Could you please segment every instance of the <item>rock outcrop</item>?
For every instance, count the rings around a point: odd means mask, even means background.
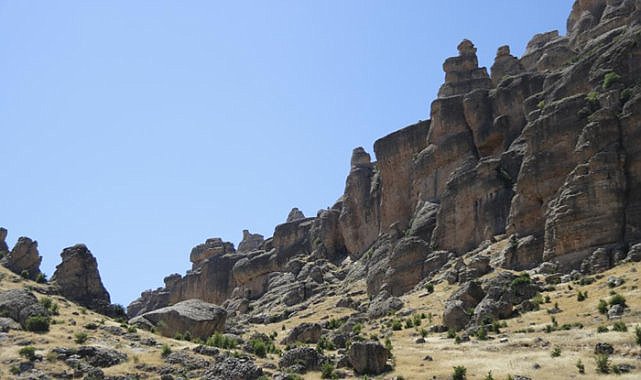
[[[40,304],[35,296],[30,292],[24,289],[12,289],[0,293],[0,315],[10,318],[19,323],[24,328],[28,319],[35,316],[48,316],[48,311]]]
[[[40,269],[42,258],[39,254],[38,247],[38,243],[27,237],[19,237],[14,247],[6,256],[3,260],[5,266],[15,273],[23,275],[30,279],[36,279],[41,272]]]
[[[377,342],[370,341],[368,342],[354,342],[350,347],[348,353],[348,358],[351,365],[357,374],[366,374],[377,375],[383,373],[388,369],[387,360],[390,356],[390,353],[384,346]]]
[[[189,333],[193,336],[205,340],[215,333],[223,331],[227,315],[226,311],[221,307],[195,299],[185,300],[174,305],[148,312],[130,320],[130,323],[146,328],[152,327],[161,334],[168,337],[174,337],[177,333],[182,334]]]
[[[96,259],[84,244],[79,244],[63,249],[61,254],[62,262],[58,265],[51,279],[56,285],[60,294],[69,299],[81,305],[93,310],[103,313],[109,313],[110,309],[110,297],[101,280]]]
[[[264,236],[259,234],[252,234],[247,230],[243,230],[243,237],[241,242],[239,243],[238,250],[239,253],[246,253],[254,251],[259,249],[263,245],[264,241]]]
[[[0,254],[3,256],[7,254],[9,250],[8,246],[6,242],[6,239],[8,232],[4,227],[0,227]]]

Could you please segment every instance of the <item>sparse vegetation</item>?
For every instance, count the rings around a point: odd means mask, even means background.
[[[38,273],[38,274],[35,279],[36,282],[42,284],[46,283],[47,282],[47,278],[45,274],[43,273]]]
[[[391,324],[392,330],[397,331],[402,330],[402,323],[400,320],[396,319],[394,319]]]
[[[583,291],[578,291],[577,296],[577,300],[578,302],[582,302],[588,298],[588,294],[587,291],[581,292]]]
[[[455,380],[464,380],[467,378],[466,375],[467,371],[466,367],[462,366],[454,366],[453,369],[452,379]]]
[[[592,91],[587,94],[585,100],[593,104],[599,103],[598,102],[598,94],[596,91]]]
[[[88,338],[88,334],[84,332],[78,332],[74,334],[74,339],[75,343],[80,344],[82,344],[86,342]]]
[[[39,332],[43,333],[49,331],[50,323],[50,317],[44,316],[36,315],[38,316],[31,316],[27,318],[25,322],[25,326],[26,330],[33,332]]]
[[[321,378],[324,379],[337,379],[338,377],[339,376],[335,373],[335,369],[332,363],[326,363],[321,366]]]
[[[600,354],[595,357],[596,370],[598,374],[599,373],[606,374],[610,372],[610,363],[608,355],[604,354]]]
[[[331,330],[339,328],[343,323],[343,321],[339,319],[331,318],[327,323],[327,329],[329,329]]]
[[[528,273],[523,273],[519,275],[519,276],[512,280],[510,284],[511,288],[514,288],[523,285],[529,284],[531,283],[531,279]]]
[[[36,360],[37,358],[36,353],[35,355],[36,350],[35,347],[31,346],[25,346],[19,350],[19,355],[32,362]]]
[[[609,72],[604,75],[602,87],[606,89],[610,88],[612,85],[620,81],[621,80],[621,76],[612,70],[611,72]]]
[[[626,307],[626,300],[624,296],[620,294],[616,293],[609,299],[609,301],[608,302],[610,306],[617,305],[621,305],[622,307]]]
[[[166,357],[172,353],[172,351],[169,345],[165,344],[164,343],[161,349],[161,357]]]
[[[556,358],[561,356],[561,348],[557,346],[557,347],[554,348],[551,353],[551,357]]]
[[[607,314],[608,310],[608,304],[605,300],[601,299],[600,298],[597,308],[600,314]]]
[[[640,326],[636,326],[635,329],[635,335],[636,343],[637,345],[641,345],[641,328]]]
[[[580,374],[585,374],[585,367],[581,360],[579,359],[578,359],[575,365],[577,369]]]
[[[237,344],[236,340],[219,333],[215,333],[210,337],[208,338],[205,344],[209,346],[226,349],[232,349],[236,348]]]
[[[625,323],[621,321],[618,321],[613,324],[613,331],[620,332],[626,332],[628,331],[627,327]]]
[[[543,109],[545,106],[545,102],[546,101],[542,100],[537,103],[537,108],[539,109]]]
[[[607,326],[601,325],[597,327],[597,333],[605,333],[609,332],[609,330]]]
[[[425,290],[427,290],[427,292],[431,294],[432,293],[434,292],[434,285],[430,283],[427,283],[425,286]]]

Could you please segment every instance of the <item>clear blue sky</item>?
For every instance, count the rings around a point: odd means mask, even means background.
[[[127,305],[144,289],[159,287],[165,275],[188,270],[190,248],[214,235],[238,244],[243,228],[269,236],[292,207],[299,207],[309,216],[331,205],[342,194],[352,148],[363,145],[369,152],[375,139],[429,116],[429,106],[443,80],[442,63],[446,57],[456,55],[456,45],[465,37],[477,45],[481,65],[491,66],[498,45],[510,44],[513,54],[520,55],[533,34],[555,29],[565,34],[565,22],[571,8],[572,0],[514,1],[220,1],[0,1],[0,135],[2,158],[0,173],[0,225],[9,229],[9,246],[22,234],[38,240],[44,270],[50,277],[64,247],[83,242],[97,258],[101,275],[113,301]]]

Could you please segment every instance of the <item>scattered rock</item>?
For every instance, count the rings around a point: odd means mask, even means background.
[[[264,375],[262,369],[256,365],[253,361],[248,358],[237,358],[229,356],[223,359],[218,361],[207,370],[202,378],[204,380],[254,380],[259,378]]]
[[[383,290],[378,295],[375,299],[371,301],[368,310],[368,315],[370,319],[374,319],[382,317],[387,315],[392,312],[399,310],[403,307],[403,302],[400,298],[396,297],[392,297],[387,291]]]
[[[614,353],[614,349],[612,345],[608,343],[602,342],[600,342],[595,345],[594,352],[596,354],[600,354],[611,355]]]
[[[0,293],[0,315],[8,317],[19,323],[24,329],[27,318],[34,316],[47,316],[48,314],[47,310],[40,304],[35,296],[30,292],[24,289],[12,289]]]
[[[302,366],[303,371],[310,371],[319,370],[322,364],[328,360],[314,348],[306,347],[298,347],[284,352],[279,361],[279,367],[282,369],[290,368],[296,365]]]
[[[286,223],[288,223],[300,220],[305,219],[305,216],[302,211],[301,212],[298,208],[294,207],[289,213],[286,220]]]

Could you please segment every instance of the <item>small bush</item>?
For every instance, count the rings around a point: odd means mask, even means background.
[[[551,355],[551,357],[556,358],[561,356],[561,351],[560,347],[556,347],[552,350]]]
[[[513,288],[522,285],[530,284],[531,283],[531,279],[528,273],[523,273],[513,280],[509,285]]]
[[[402,323],[400,320],[396,319],[394,319],[391,326],[392,328],[392,330],[397,331],[402,330]]]
[[[625,297],[619,294],[614,294],[609,300],[609,304],[610,306],[615,305],[620,305],[624,307],[626,307],[626,301]]]
[[[408,318],[405,321],[405,328],[410,328],[414,327],[412,319]]]
[[[183,335],[183,340],[187,341],[191,341],[193,337],[192,336],[191,332],[190,331],[186,331]]]
[[[74,334],[74,339],[75,343],[80,344],[82,344],[86,342],[88,338],[88,334],[83,332],[79,332]]]
[[[495,380],[493,376],[492,375],[492,371],[489,371],[487,375],[485,376],[484,380]]]
[[[358,335],[362,332],[363,326],[361,323],[356,323],[352,328],[352,332],[357,335]]]
[[[609,330],[607,326],[601,325],[597,327],[597,333],[605,333],[609,332]]]
[[[264,342],[260,339],[251,339],[249,343],[252,351],[255,355],[261,358],[265,358],[267,353],[267,348],[265,342]]]
[[[612,85],[620,81],[621,77],[620,75],[615,72],[612,71],[605,74],[603,80],[603,88],[606,89],[610,88]]]
[[[428,330],[424,329],[426,328],[421,328],[419,331],[420,334],[422,338],[426,338],[428,334]]]
[[[598,102],[598,93],[595,91],[591,91],[591,92],[587,94],[585,98],[586,100],[587,101],[594,104]]]
[[[621,321],[618,321],[613,324],[613,331],[620,332],[626,332],[628,331],[627,327],[625,323]]]
[[[628,88],[622,90],[620,96],[620,98],[623,103],[627,102],[631,98],[633,94],[632,89]]]
[[[599,373],[605,374],[609,373],[610,369],[610,363],[608,355],[604,354],[600,354],[595,357],[596,370],[598,374]]]
[[[224,349],[235,349],[237,344],[236,340],[225,336],[219,333],[212,334],[212,336],[208,338],[205,344],[207,345]]]
[[[43,316],[29,316],[25,322],[25,326],[26,330],[34,332],[48,332],[49,330],[50,321],[49,317]]]
[[[343,324],[343,321],[341,320],[332,318],[332,319],[329,320],[327,324],[327,328],[331,330],[338,328]]]
[[[640,326],[636,326],[635,329],[635,336],[637,345],[641,345],[641,328]]]
[[[326,363],[321,366],[321,378],[324,379],[333,379],[338,378],[338,377],[335,372],[334,366],[330,363]]]
[[[539,109],[543,109],[545,106],[545,102],[546,101],[542,100],[537,103],[537,108]]]
[[[35,279],[36,282],[42,284],[46,283],[47,281],[46,275],[43,273],[38,273],[38,274]]]
[[[466,378],[466,374],[467,370],[466,367],[462,366],[454,366],[453,369],[452,379],[455,380],[465,380]]]
[[[137,328],[135,326],[131,325],[127,327],[127,332],[130,333],[135,333],[137,332]]]
[[[162,348],[161,349],[161,355],[163,358],[166,357],[171,354],[172,350],[171,349],[167,344],[163,344]]]
[[[36,349],[32,346],[25,346],[19,350],[19,355],[23,357],[32,362],[36,360],[37,357],[35,353]]]
[[[14,375],[17,375],[21,373],[20,368],[16,365],[12,365],[10,368],[10,373]]]
[[[422,318],[420,314],[414,314],[412,320],[414,326],[419,327],[422,323]]]
[[[585,374],[585,367],[581,360],[579,358],[575,365],[578,370],[579,373],[581,374]]]
[[[425,289],[426,289],[429,294],[430,292],[430,294],[434,292],[434,285],[430,283],[429,283],[425,285]]]
[[[449,329],[447,333],[447,338],[450,339],[454,339],[456,336],[456,331],[452,329]]]
[[[486,327],[482,326],[476,331],[476,336],[478,340],[487,340],[488,338]]]
[[[392,352],[393,348],[392,342],[391,341],[389,337],[385,339],[384,343],[385,347],[388,351]]]
[[[25,279],[28,279],[30,275],[29,272],[30,271],[24,270],[22,272],[21,270],[20,276]]]
[[[608,305],[606,301],[600,298],[597,308],[600,314],[607,314],[608,310]]]
[[[457,344],[463,343],[462,342],[462,338],[458,335],[456,335],[454,339],[454,343]]]
[[[582,302],[588,298],[588,294],[586,290],[585,292],[579,291],[577,294],[577,300],[578,302]]]

